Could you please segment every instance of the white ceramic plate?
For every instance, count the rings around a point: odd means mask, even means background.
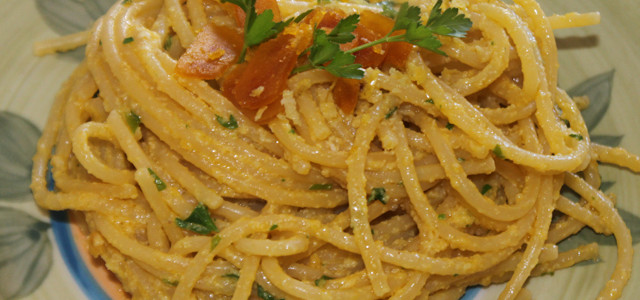
[[[1,0],[0,8],[0,298],[53,299],[108,299],[112,290],[104,285],[110,279],[87,259],[86,251],[79,251],[74,238],[74,228],[68,225],[66,212],[50,214],[35,207],[29,188],[31,160],[40,131],[44,124],[55,93],[83,56],[83,50],[37,58],[32,53],[32,42],[86,29],[114,0]],[[554,13],[601,11],[602,25],[581,29],[556,31],[560,53],[560,86],[580,94],[589,93],[593,106],[583,113],[595,140],[610,145],[618,144],[640,154],[639,117],[640,84],[637,73],[640,68],[640,31],[640,2],[633,0],[570,0],[560,1],[544,0],[543,7],[548,14]],[[527,287],[534,292],[534,299],[594,299],[611,273],[616,259],[615,239],[597,235],[585,230],[564,243],[562,248],[594,241],[601,245],[600,261],[586,262],[554,274],[530,280]],[[601,169],[606,191],[618,195],[618,210],[631,229],[636,253],[640,252],[640,177],[623,170],[606,166]],[[640,293],[640,255],[636,255],[634,261],[635,272],[623,295],[623,299],[635,299]],[[465,299],[494,299],[501,290],[500,286],[476,289],[467,293]]]

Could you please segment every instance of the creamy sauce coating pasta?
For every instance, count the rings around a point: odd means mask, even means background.
[[[86,220],[90,253],[102,258],[133,299],[246,299],[250,298],[321,299],[448,299],[461,297],[468,286],[507,282],[500,299],[536,296],[524,288],[527,279],[598,257],[595,243],[559,253],[557,244],[586,226],[616,238],[619,256],[613,274],[599,294],[602,299],[619,298],[630,276],[633,252],[630,233],[614,206],[614,201],[599,190],[598,162],[613,163],[640,172],[640,158],[623,149],[593,144],[576,103],[557,84],[557,51],[552,30],[599,23],[598,13],[545,16],[535,0],[516,0],[514,4],[475,0],[444,1],[443,7],[455,6],[474,23],[466,38],[440,37],[446,57],[414,46],[401,66],[384,64],[366,69],[363,80],[346,82],[318,68],[287,77],[280,101],[248,113],[228,99],[223,77],[208,81],[175,71],[179,58],[199,41],[199,33],[237,24],[228,6],[214,0],[135,0],[116,3],[89,31],[36,45],[39,55],[72,48],[86,42],[86,58],[58,93],[34,158],[32,189],[37,202],[43,209],[80,211]],[[348,14],[365,11],[382,12],[381,7],[359,1],[325,3],[324,7]],[[316,6],[315,1],[277,1],[282,20]],[[346,109],[337,98],[354,91],[357,103]],[[409,1],[427,16],[435,1]],[[577,203],[559,194],[565,186],[583,198]],[[52,191],[46,188],[49,169],[56,186]],[[212,61],[226,56],[224,52],[205,53]],[[250,91],[253,96],[270,91],[270,85]],[[210,216],[215,228],[200,222]]]

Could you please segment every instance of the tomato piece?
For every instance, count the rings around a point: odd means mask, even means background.
[[[242,107],[236,104],[233,93],[241,77],[247,68],[247,63],[240,65],[233,68],[226,77],[222,84],[222,90],[224,95],[231,100],[240,111],[251,120],[253,120],[260,124],[263,124],[275,117],[279,113],[284,110],[279,100],[267,105],[266,109],[261,114],[260,118],[256,119],[259,110]]]
[[[360,20],[359,25],[367,28],[374,32],[380,38],[384,36],[389,33],[392,29],[394,25],[394,20],[388,17],[369,11],[364,11],[360,13]]]
[[[359,80],[354,79],[342,78],[338,78],[333,88],[332,93],[334,100],[336,104],[344,113],[348,115],[352,114],[355,109],[357,102],[359,98],[360,88],[360,84]]]
[[[279,102],[282,96],[282,92],[287,88],[287,80],[297,61],[298,55],[297,51],[299,39],[296,36],[288,34],[282,34],[274,38],[261,44],[253,51],[249,61],[233,70],[225,79],[223,83],[223,93],[238,107],[243,110],[256,111],[263,107]]]
[[[353,53],[355,57],[355,63],[362,65],[363,68],[378,67],[384,59],[389,46],[388,43],[382,43]],[[375,32],[363,26],[358,26],[354,32],[356,37],[354,46],[344,50],[346,50],[374,41],[382,37]]]
[[[391,67],[401,70],[405,68],[409,55],[414,47],[412,44],[405,42],[394,42],[388,43],[389,47],[387,51],[387,54],[382,64]]]
[[[339,22],[347,16],[344,12],[336,10],[328,10],[324,12],[324,13],[321,20],[317,23],[317,27],[320,28],[326,28],[330,29],[327,31],[329,31],[335,27]]]
[[[194,41],[179,59],[176,68],[176,72],[181,75],[205,79],[218,79],[229,67],[235,63],[243,45],[243,36],[233,28],[218,27],[210,24],[203,28]]]
[[[353,48],[379,39],[385,36],[393,27],[394,21],[387,17],[368,11],[363,11],[360,15],[360,21],[353,33],[356,37],[352,42],[343,44],[341,46],[341,50],[346,51]],[[356,58],[355,63],[361,64],[364,68],[371,67],[377,67],[381,65],[386,55],[387,50],[389,47],[389,43],[383,43],[355,52],[354,55]]]

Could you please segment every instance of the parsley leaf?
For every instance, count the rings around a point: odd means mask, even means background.
[[[333,58],[333,60],[325,67],[319,67],[326,70],[335,76],[353,79],[360,79],[364,77],[364,71],[360,64],[355,64],[355,56],[344,52],[338,52]]]
[[[274,37],[284,29],[293,19],[282,22],[274,22],[273,19],[274,14],[272,10],[268,9],[260,14],[257,13],[255,7],[256,0],[222,0],[222,4],[228,2],[238,6],[245,12],[244,37],[244,43],[239,58],[238,63],[244,62],[246,54],[248,48],[259,44]]]
[[[304,18],[312,12],[313,12],[314,9],[312,8],[300,14],[292,20],[294,21],[293,22],[297,23],[301,22]]]
[[[245,35],[245,42],[248,48],[259,44],[273,37],[283,30],[289,22],[273,22],[274,12],[270,9],[266,9],[263,13],[259,14],[255,14],[255,10],[253,13],[253,19],[251,25]]]
[[[351,29],[351,25],[354,20],[349,17],[341,21],[331,33],[327,34],[323,29],[314,29],[313,44],[309,49],[309,57],[310,65],[304,66],[294,69],[294,73],[313,68],[324,69],[335,76],[348,78],[359,79],[364,76],[364,71],[359,64],[355,64],[355,56],[352,54],[348,54],[340,50],[340,46],[331,40],[336,41],[346,40],[350,38],[353,39],[353,35],[350,37],[344,33],[345,29]],[[335,30],[340,28],[340,31]],[[325,66],[328,61],[329,64]]]
[[[309,63],[293,69],[293,74],[315,68],[327,70],[335,76],[356,79],[361,79],[365,76],[361,65],[355,63],[355,57],[353,53],[382,43],[393,42],[407,42],[442,55],[446,55],[440,48],[442,44],[436,35],[456,37],[464,37],[472,25],[471,20],[459,12],[458,8],[449,8],[443,11],[441,10],[442,0],[438,0],[432,10],[426,24],[422,24],[420,19],[421,11],[418,6],[409,6],[406,2],[401,5],[395,17],[394,25],[391,31],[381,38],[344,51],[340,50],[340,44],[344,44],[352,41],[354,37],[353,33],[359,21],[359,15],[353,14],[340,21],[328,35],[324,30],[316,28],[314,32],[313,44],[307,49],[309,53]],[[392,33],[399,30],[406,30],[403,34],[392,35]]]
[[[406,3],[403,3],[400,8],[396,15],[395,22],[392,32],[397,30],[401,30],[403,29],[407,30],[413,24],[420,24],[420,13],[421,11],[419,7],[414,6],[410,6]]]
[[[359,14],[353,14],[339,21],[332,31],[328,35],[328,40],[334,43],[341,44],[350,42],[356,37],[353,33],[357,26],[356,24],[359,22],[360,18]]]
[[[441,8],[442,0],[438,0],[431,12],[428,20],[426,26],[430,28],[436,34],[460,38],[465,37],[466,33],[471,27],[472,24],[470,20],[463,15],[458,13],[458,8],[451,7],[442,12]]]
[[[341,52],[339,45],[330,42],[329,38],[326,32],[320,29],[315,29],[313,35],[313,45],[309,49],[309,60],[313,66],[317,66],[319,67],[326,62],[332,59],[337,53]]]
[[[175,218],[175,222],[178,227],[185,229],[204,235],[208,234],[214,231],[217,232],[219,231],[217,227],[212,219],[207,207],[200,202],[186,219]]]

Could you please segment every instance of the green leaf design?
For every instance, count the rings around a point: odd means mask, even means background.
[[[19,197],[30,194],[32,158],[35,153],[37,141],[41,134],[40,130],[36,126],[26,119],[20,116],[10,112],[2,111],[0,117],[0,199],[7,201],[30,200],[25,197]]]
[[[94,21],[106,13],[109,8],[114,4],[114,0],[99,0],[89,1],[67,0],[36,0],[36,6],[38,10],[51,29],[61,35],[69,34],[88,29]]]
[[[0,277],[3,281],[0,285],[0,299],[13,299],[23,297],[30,294],[39,287],[48,274],[52,264],[52,246],[47,234],[50,225],[34,218],[21,211],[6,207],[0,207]]]
[[[114,4],[114,0],[94,0],[90,1],[68,0],[35,0],[36,4],[37,10],[50,28],[60,35],[65,35],[89,29],[95,20],[106,13],[110,7]],[[79,61],[84,58],[85,47],[83,46],[73,50],[61,54]]]
[[[594,76],[588,79],[568,90],[568,94],[573,97],[578,96],[588,96],[590,100],[590,104],[588,108],[582,111],[582,115],[588,128],[593,129],[596,127],[603,117],[608,109],[611,99],[611,95],[615,70],[610,71]]]
[[[612,147],[616,147],[620,145],[621,141],[622,141],[623,135],[592,135],[591,137],[591,141],[599,144],[608,146]]]
[[[602,183],[601,181],[600,189],[601,191],[606,192],[612,187],[614,186],[616,182],[614,181],[603,181]]]
[[[616,240],[612,235],[606,236],[595,233],[591,228],[585,228],[576,235],[569,238],[559,244],[559,249],[561,252],[583,245],[594,242],[598,243],[599,245],[616,246]],[[633,246],[640,242],[640,216],[634,214],[629,211],[622,209],[618,209],[619,214],[631,232]],[[588,264],[586,261],[580,264]]]

